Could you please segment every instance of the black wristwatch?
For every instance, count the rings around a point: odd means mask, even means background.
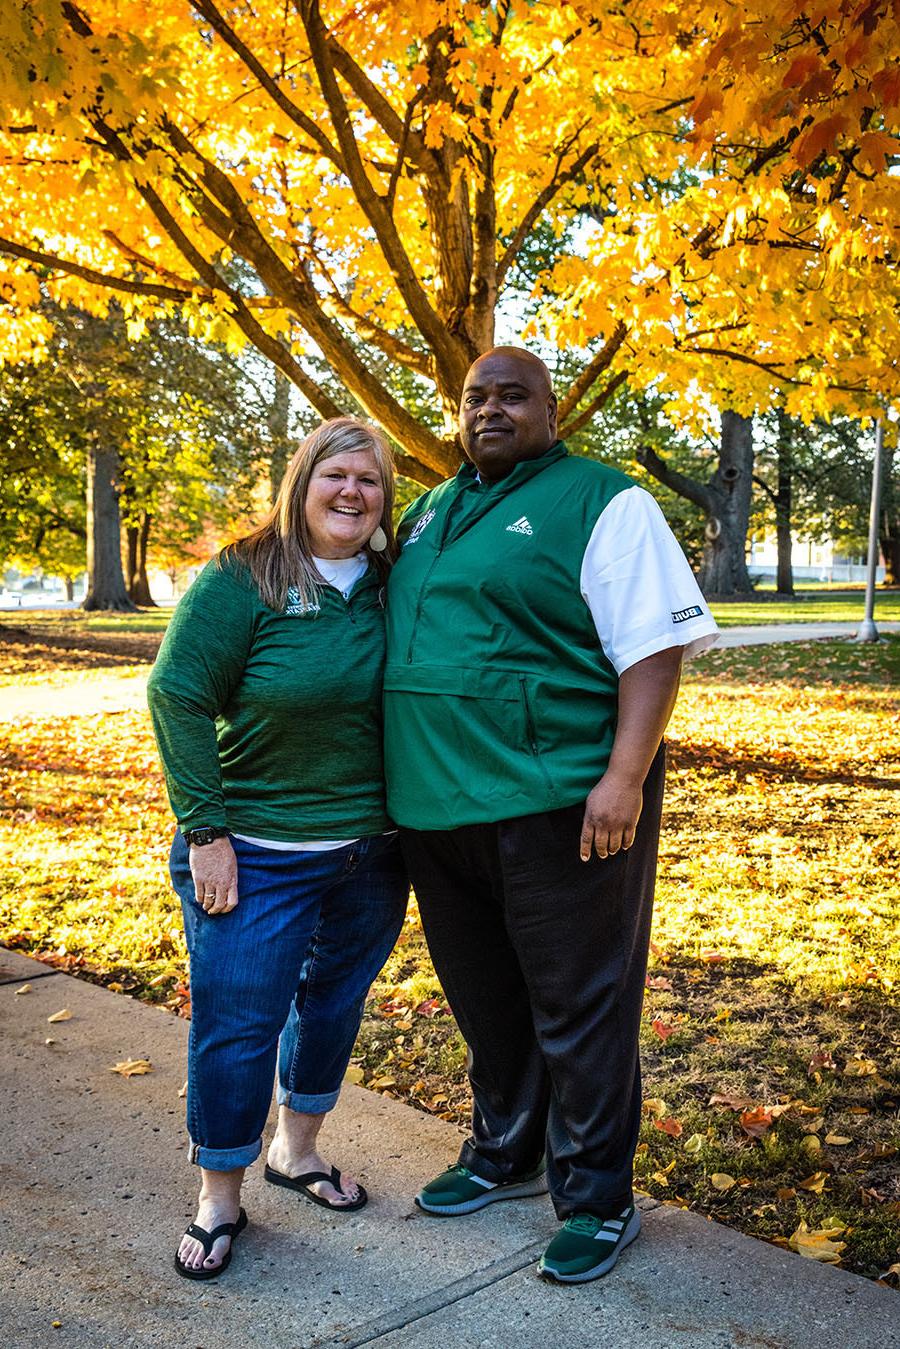
[[[199,846],[208,845],[220,838],[227,836],[228,832],[227,828],[219,827],[201,827],[183,831],[183,836],[188,845]]]

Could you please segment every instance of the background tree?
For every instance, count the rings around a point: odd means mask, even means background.
[[[177,306],[197,333],[255,345],[325,417],[344,407],[308,371],[311,356],[326,360],[339,387],[392,435],[404,454],[403,470],[426,484],[454,470],[459,454],[449,431],[465,367],[495,340],[497,314],[535,227],[549,222],[560,242],[535,281],[541,300],[533,336],[579,355],[561,402],[563,433],[572,436],[604,405],[624,373],[645,388],[664,375],[676,415],[688,416],[700,385],[716,405],[747,416],[782,388],[790,415],[861,406],[897,393],[898,322],[894,227],[900,204],[900,180],[893,174],[900,89],[897,10],[849,0],[808,13],[796,0],[761,0],[750,13],[705,0],[611,0],[539,6],[507,0],[485,5],[425,0],[414,7],[265,0],[220,9],[210,0],[167,0],[149,9],[135,0],[35,0],[6,18],[0,80],[11,115],[0,139],[0,185],[9,204],[0,245],[8,257],[5,348],[16,356],[42,339],[33,311],[36,274],[50,277],[57,297],[100,311],[112,290],[144,322]],[[373,372],[375,353],[434,390],[442,418],[435,430]]]
[[[260,461],[269,457],[266,417],[271,390],[271,366],[252,374],[223,349],[200,345],[177,320],[156,320],[140,342],[129,341],[125,321],[115,308],[103,319],[48,304],[42,312],[53,331],[44,361],[7,367],[0,375],[0,539],[6,557],[70,576],[88,567],[87,607],[122,608],[151,602],[145,565],[154,530],[165,529],[170,547],[177,535],[186,557],[188,545],[210,525],[226,532],[234,517],[244,517],[253,506]],[[122,573],[122,523],[127,537],[128,579]]]

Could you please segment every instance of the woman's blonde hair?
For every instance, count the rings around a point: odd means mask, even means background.
[[[303,606],[316,606],[324,579],[315,567],[305,511],[309,483],[316,465],[339,454],[366,451],[374,455],[385,498],[380,524],[388,543],[383,551],[372,550],[367,543],[364,550],[385,581],[396,553],[392,514],[394,495],[394,469],[391,450],[379,430],[353,417],[339,417],[325,422],[303,439],[288,464],[273,506],[258,529],[224,549],[220,559],[237,558],[247,566],[265,604],[278,612],[285,608],[289,590],[297,591],[297,602]]]

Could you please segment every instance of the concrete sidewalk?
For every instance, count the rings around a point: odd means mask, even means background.
[[[511,1201],[462,1220],[432,1220],[410,1203],[416,1188],[455,1157],[460,1136],[454,1127],[360,1088],[347,1087],[328,1132],[326,1152],[370,1187],[370,1204],[358,1214],[335,1215],[263,1183],[260,1163],[251,1169],[244,1191],[250,1226],[237,1243],[233,1265],[219,1281],[196,1285],[178,1278],[172,1263],[178,1235],[192,1217],[196,1172],[187,1165],[182,1100],[188,1025],[169,1014],[64,975],[15,953],[0,951],[0,1079],[5,1127],[0,1193],[0,1323],[4,1343],[19,1349],[163,1346],[167,1349],[352,1349],[369,1344],[379,1349],[581,1349],[602,1344],[620,1349],[891,1349],[900,1344],[898,1294],[834,1268],[820,1266],[685,1212],[646,1200],[644,1233],[608,1278],[568,1289],[537,1280],[533,1264],[556,1227],[549,1200]],[[127,1079],[108,1070],[121,1059],[150,1059],[153,1073]],[[47,1018],[65,1007],[72,1019],[52,1025]]]
[[[841,638],[852,641],[861,624],[856,622],[817,623],[804,623],[738,626],[722,629],[717,647],[729,647]],[[880,635],[900,632],[900,622],[896,621],[875,622]]]

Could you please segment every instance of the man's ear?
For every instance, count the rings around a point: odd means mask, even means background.
[[[558,433],[558,401],[555,394],[551,392],[548,399],[548,424],[552,435],[556,437]]]

